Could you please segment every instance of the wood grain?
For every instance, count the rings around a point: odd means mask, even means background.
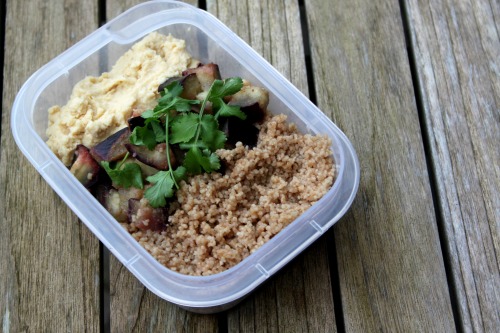
[[[111,1],[106,1],[106,18],[108,21],[112,19],[121,14],[132,7],[145,2],[147,2],[143,0],[115,0]],[[194,6],[198,6],[198,0],[182,0],[182,2],[187,3]]]
[[[228,331],[255,332],[335,332],[336,328],[331,284],[329,272],[327,248],[327,238],[324,237],[311,247],[257,291],[249,296],[241,305],[228,312]],[[283,1],[279,0],[261,1],[226,1],[207,1],[207,10],[216,16],[257,51],[304,93],[308,94],[306,70],[298,1]],[[275,113],[280,110],[270,110]]]
[[[500,62],[500,2],[493,1],[405,1],[409,26],[410,38],[416,66],[416,75],[429,148],[432,154],[431,164],[435,174],[437,198],[442,226],[445,234],[445,248],[449,256],[453,289],[456,295],[460,326],[464,332],[495,332],[500,326],[500,155]]]
[[[10,114],[15,95],[23,83],[34,71],[97,27],[97,11],[96,2],[55,1],[46,2],[36,1],[9,1],[7,5],[2,106],[1,156],[0,163],[0,266],[0,317],[2,332],[83,331],[98,332],[100,327],[99,308],[99,242],[51,189],[17,148],[10,131]]]
[[[217,315],[204,315],[196,314],[182,309],[158,297],[145,288],[115,257],[110,258],[110,295],[111,305],[110,322],[111,332],[142,332],[146,331],[151,332],[197,332],[201,333],[210,332],[217,332]]]
[[[357,197],[348,216],[334,227],[338,258],[343,311],[346,331],[361,332],[387,331],[430,332],[451,332],[455,329],[426,165],[400,11],[397,2],[360,0],[329,2],[314,0],[305,2],[310,34],[313,67],[318,104],[351,138],[359,156],[361,168],[361,181]]]

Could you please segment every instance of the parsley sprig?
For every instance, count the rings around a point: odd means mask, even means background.
[[[247,117],[238,106],[225,104],[224,97],[232,95],[240,91],[243,85],[242,78],[234,77],[223,80],[215,80],[201,103],[199,113],[192,112],[192,106],[200,104],[200,100],[188,100],[180,97],[183,90],[182,84],[176,81],[167,86],[162,93],[155,108],[144,112],[141,117],[145,119],[144,126],[135,127],[130,137],[131,144],[147,146],[151,151],[159,143],[166,142],[168,170],[159,172],[145,179],[153,185],[147,188],[144,195],[153,207],[165,206],[167,199],[173,197],[175,189],[179,188],[178,183],[189,174],[194,175],[203,172],[212,172],[220,169],[220,160],[215,151],[223,147],[227,138],[224,132],[219,130],[218,117],[224,117],[235,116],[243,120]],[[186,151],[183,164],[174,170],[170,160],[170,148],[171,144],[179,144],[180,148]],[[213,115],[204,113],[208,103],[211,103]]]
[[[185,178],[186,170],[182,165],[173,170],[170,158],[169,135],[169,122],[170,112],[165,112],[165,136],[167,161],[169,168],[165,171],[160,171],[153,175],[146,178],[146,180],[154,185],[145,191],[144,195],[153,207],[161,207],[166,205],[166,198],[171,198],[174,194],[174,185],[177,190],[179,187],[178,182]]]
[[[102,161],[101,165],[105,170],[115,185],[125,187],[123,188],[128,188],[132,186],[138,188],[143,189],[143,183],[141,171],[140,166],[136,163],[131,162],[125,163],[130,153],[127,153],[121,161],[117,165],[113,166],[107,161]]]

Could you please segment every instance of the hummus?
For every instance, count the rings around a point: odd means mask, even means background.
[[[92,147],[127,125],[127,119],[155,106],[159,96],[157,92],[158,86],[168,78],[181,75],[182,70],[198,66],[198,61],[192,58],[186,50],[185,41],[153,32],[137,43],[118,60],[111,70],[98,77],[89,76],[78,83],[74,88],[67,104],[61,107],[57,105],[49,108],[49,122],[47,132],[48,139],[47,143],[49,147],[65,165],[69,166],[72,161],[73,153],[78,143],[88,147]]]

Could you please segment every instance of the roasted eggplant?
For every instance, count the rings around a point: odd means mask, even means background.
[[[70,169],[71,173],[87,188],[89,188],[97,182],[99,173],[101,168],[91,155],[88,148],[80,143],[76,149],[74,154],[75,156],[74,161]]]
[[[125,127],[90,149],[90,153],[95,160],[99,163],[102,161],[116,161],[122,159],[126,155],[127,151],[125,144],[129,142],[130,131],[129,128]]]
[[[252,86],[243,86],[243,88],[238,92],[230,97],[229,100],[228,105],[233,105],[240,106],[241,111],[243,111],[247,116],[246,121],[253,123],[261,123],[264,119],[266,115],[266,112],[269,101],[269,96],[268,91],[260,87]]]
[[[117,221],[122,222],[128,222],[128,215],[129,207],[128,203],[130,199],[141,199],[143,196],[143,190],[132,187],[126,189],[124,188],[116,189],[108,185],[99,185],[96,191],[95,195],[98,200],[111,214]]]
[[[143,163],[159,170],[168,170],[168,164],[166,152],[166,143],[157,144],[153,150],[149,150],[146,146],[140,146],[129,144],[124,145],[130,153],[133,158],[135,158]],[[170,153],[170,161],[173,166],[177,165],[175,155],[170,148],[169,155]]]
[[[144,230],[161,231],[166,228],[166,224],[168,220],[168,207],[154,208],[145,199],[141,200],[137,199],[130,199],[128,202],[128,222],[135,225],[139,229]]]
[[[215,79],[221,80],[221,77],[218,65],[211,63],[208,64],[202,65],[195,68],[191,68],[184,71],[182,73],[183,76],[188,76],[191,74],[195,74],[201,86],[201,91],[208,91]],[[185,90],[187,88],[184,86]]]
[[[128,119],[127,121],[130,133],[131,132],[133,131],[135,127],[143,127],[145,124],[145,119],[140,116],[136,116]]]
[[[226,145],[226,149],[232,149],[238,141],[244,145],[252,148],[256,146],[259,132],[258,128],[248,121],[244,120],[234,117],[229,117],[227,118],[223,118],[219,120],[219,125],[220,129],[224,132],[227,138]]]

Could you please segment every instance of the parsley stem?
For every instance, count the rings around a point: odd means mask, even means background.
[[[199,113],[199,119],[198,123],[195,137],[194,146],[196,146],[201,130],[201,126],[202,118],[204,112],[205,106],[210,96],[212,89],[214,86],[215,81],[214,81],[211,86],[206,95],[201,105]]]
[[[173,172],[171,163],[170,158],[169,136],[169,119],[170,111],[165,112],[165,124],[166,122],[165,129],[165,135],[166,149],[167,161],[170,175],[176,188],[179,189],[179,187],[177,183]]]
[[[116,170],[120,170],[122,166],[129,156],[129,152],[127,152],[123,159],[121,161],[116,168]]]

